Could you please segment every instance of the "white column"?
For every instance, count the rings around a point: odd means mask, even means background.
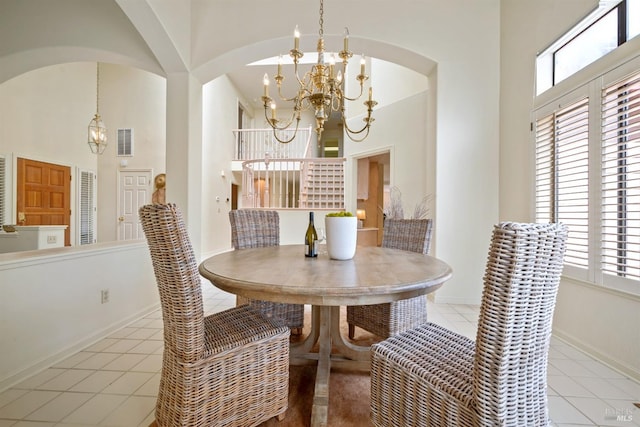
[[[178,204],[182,212],[188,229],[195,254],[198,259],[201,251],[201,243],[200,233],[201,229],[202,163],[202,84],[194,77],[185,71],[167,74],[166,165],[167,183],[166,201]]]

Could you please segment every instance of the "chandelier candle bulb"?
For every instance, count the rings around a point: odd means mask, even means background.
[[[299,49],[299,46],[300,32],[297,24],[294,31],[294,49],[297,50]]]
[[[329,76],[332,80],[334,78],[335,70],[334,72],[335,64],[335,55],[331,55],[330,57],[329,64]]]
[[[272,102],[270,106],[271,108],[272,115],[271,116],[273,120],[276,120],[276,104]]]
[[[344,49],[342,49],[346,52],[348,52],[348,46],[349,32],[347,27],[345,27],[344,32]]]
[[[282,75],[281,71],[282,67],[282,55],[279,55],[278,63],[277,74],[278,76]],[[265,76],[267,75],[265,72]]]
[[[264,90],[264,97],[268,97],[269,95],[268,86],[269,88],[269,80],[268,75],[269,74],[265,73],[263,78]]]
[[[365,56],[363,55],[361,56],[360,67],[360,73],[361,75],[365,75],[365,65],[366,61],[365,60]]]

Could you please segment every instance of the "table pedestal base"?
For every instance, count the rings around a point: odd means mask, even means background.
[[[311,421],[311,427],[327,427],[329,392],[329,381],[331,366],[344,367],[354,370],[370,371],[370,347],[358,346],[344,340],[340,330],[340,306],[312,306],[312,323],[310,335],[302,342],[291,346],[290,357],[291,365],[305,365],[317,363],[317,371],[316,376]],[[318,343],[318,352],[312,351]]]

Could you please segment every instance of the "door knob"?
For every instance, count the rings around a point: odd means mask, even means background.
[[[124,222],[124,216],[120,216],[118,219],[119,222]]]

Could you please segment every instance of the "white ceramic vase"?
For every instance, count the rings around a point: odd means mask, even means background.
[[[326,246],[328,254],[331,259],[342,260],[347,260],[352,259],[355,254],[357,238],[357,217],[325,217],[326,241]]]

